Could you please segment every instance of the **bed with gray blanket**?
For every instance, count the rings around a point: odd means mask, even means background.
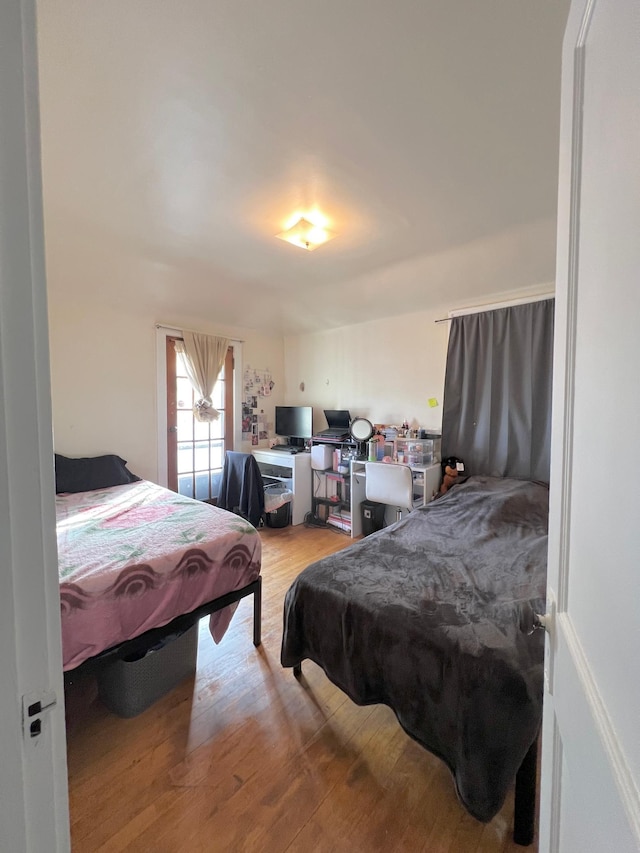
[[[542,714],[544,632],[527,632],[535,613],[544,613],[546,579],[548,488],[545,484],[513,479],[471,477],[431,503],[412,512],[405,519],[305,568],[285,595],[282,666],[298,668],[303,659],[313,660],[357,705],[384,703],[393,709],[406,733],[446,762],[453,775],[460,800],[474,817],[487,822],[499,811],[526,755],[534,753]]]

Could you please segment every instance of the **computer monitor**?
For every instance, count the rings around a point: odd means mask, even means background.
[[[311,406],[275,406],[275,432],[278,436],[287,438],[288,440],[295,439],[290,443],[299,443],[306,439],[311,439],[313,432],[313,410]]]

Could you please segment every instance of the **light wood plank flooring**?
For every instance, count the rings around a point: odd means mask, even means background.
[[[384,706],[358,707],[332,685],[317,666],[305,661],[301,683],[279,664],[283,597],[291,581],[306,564],[350,544],[348,537],[330,530],[298,528],[263,529],[263,646],[256,650],[251,641],[252,609],[250,598],[241,602],[228,633],[218,647],[210,640],[206,619],[201,623],[197,673],[138,717],[127,720],[112,715],[99,703],[93,683],[77,681],[68,692],[69,713],[68,758],[73,851],[128,851],[160,853],[238,851],[305,853],[350,851],[403,853],[513,853],[524,850],[511,842],[513,799],[510,795],[501,813],[487,826],[476,821],[459,805],[448,769],[404,734],[391,711]]]

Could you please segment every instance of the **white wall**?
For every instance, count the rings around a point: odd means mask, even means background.
[[[273,407],[284,400],[283,348],[282,339],[216,323],[209,318],[189,316],[178,302],[170,308],[164,302],[161,317],[151,298],[147,309],[135,302],[120,305],[108,303],[97,289],[87,288],[83,295],[75,288],[65,288],[63,270],[53,265],[50,270],[49,311],[54,441],[55,450],[66,455],[80,456],[114,452],[128,460],[130,469],[146,479],[157,480],[156,353],[156,322],[221,334],[244,340],[243,355],[245,364],[271,370],[275,383],[273,394],[264,401],[268,420],[273,421]]]
[[[448,339],[448,323],[436,324],[435,320],[446,317],[449,310],[493,304],[488,298],[467,306],[452,304],[432,312],[422,311],[311,334],[286,337],[284,346],[286,403],[290,405],[312,405],[314,409],[314,428],[318,431],[326,426],[322,409],[347,408],[353,417],[366,417],[374,423],[399,424],[406,418],[411,426],[432,429],[441,429],[445,370]],[[553,291],[553,285],[547,283],[525,290],[514,290],[500,296],[500,303],[525,297],[530,298]],[[430,406],[429,399],[437,400],[437,407]]]
[[[352,415],[365,417],[376,423],[396,424],[407,418],[411,425],[432,428],[440,428],[448,331],[447,324],[435,324],[435,319],[442,315],[425,312],[416,313],[285,339],[286,402],[291,405],[305,404],[314,406],[314,429],[320,429],[326,426],[322,410],[326,408],[347,408]],[[427,401],[430,397],[437,399],[439,406],[430,409]],[[298,387],[304,382],[304,392]]]
[[[92,455],[114,451],[128,460],[130,469],[145,478],[157,481],[156,322],[243,339],[243,365],[270,370],[276,384],[270,397],[261,399],[268,422],[272,423],[275,404],[314,406],[314,429],[325,428],[323,408],[348,408],[353,416],[365,416],[375,423],[397,423],[406,418],[411,425],[435,430],[441,427],[448,324],[434,322],[461,305],[450,305],[430,312],[422,311],[326,331],[283,338],[222,324],[209,317],[195,316],[185,311],[184,289],[164,286],[160,302],[151,286],[128,298],[122,280],[133,274],[123,265],[118,286],[109,289],[103,280],[83,288],[88,268],[78,255],[70,258],[57,248],[48,254],[49,310],[54,442],[55,450],[66,455]],[[527,290],[526,295],[549,291],[549,284]],[[512,291],[504,297],[516,298],[525,291]],[[438,401],[436,408],[428,404],[430,397]],[[97,258],[92,267],[104,269]]]

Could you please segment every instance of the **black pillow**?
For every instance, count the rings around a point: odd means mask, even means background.
[[[135,482],[141,479],[126,468],[126,461],[116,455],[110,454],[96,457],[80,458],[70,458],[55,453],[56,493],[73,493],[98,489]]]

